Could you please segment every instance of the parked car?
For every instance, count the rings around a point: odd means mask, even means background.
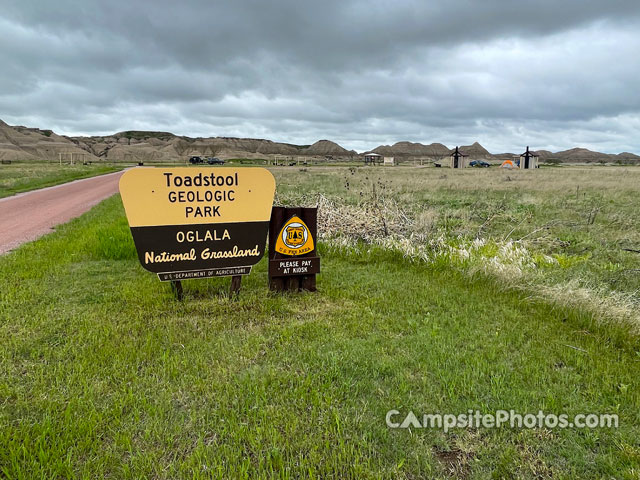
[[[207,163],[210,165],[222,165],[226,162],[225,161],[216,157],[208,157],[207,159]]]
[[[198,164],[203,163],[203,159],[199,156],[191,156],[189,160],[190,163],[193,164]]]
[[[473,167],[487,168],[491,166],[490,165],[488,162],[480,160],[474,160],[469,163],[470,166]]]

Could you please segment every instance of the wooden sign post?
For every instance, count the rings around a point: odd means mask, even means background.
[[[156,273],[161,281],[171,281],[177,297],[182,298],[181,280],[228,276],[232,276],[231,294],[239,291],[241,275],[247,275],[264,254],[270,216],[275,190],[275,180],[268,170],[261,168],[198,168],[180,167],[176,168],[137,168],[126,171],[120,179],[120,191],[131,231],[141,265],[147,270]]]
[[[320,272],[320,259],[317,255],[316,249],[317,227],[317,208],[297,208],[273,207],[269,229],[269,285],[271,290],[280,291],[296,291],[301,290],[316,291],[316,274]]]

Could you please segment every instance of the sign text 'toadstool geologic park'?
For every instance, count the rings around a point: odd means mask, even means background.
[[[275,188],[275,180],[268,170],[261,168],[189,168],[136,168],[125,172],[120,181],[120,191],[139,259],[144,268],[155,273],[162,281],[248,274],[264,253]]]

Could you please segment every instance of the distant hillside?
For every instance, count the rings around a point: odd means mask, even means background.
[[[469,146],[463,146],[458,149],[463,152],[463,153],[471,157],[481,159],[485,158],[489,158],[493,155],[489,152],[481,145],[477,142],[476,142]],[[450,152],[453,153],[454,149]]]
[[[451,155],[456,148],[451,149],[440,143],[432,143],[428,145],[403,141],[398,142],[391,146],[387,145],[380,145],[371,151],[385,156],[404,157],[429,157],[437,159]],[[460,146],[459,150],[464,154],[474,158],[491,158],[493,155],[477,142],[471,145],[465,146]]]
[[[321,140],[312,145],[296,145],[260,139],[225,137],[195,138],[175,135],[169,132],[141,131],[124,131],[105,136],[77,137],[67,137],[57,135],[51,131],[19,126],[12,126],[0,121],[0,160],[50,160],[57,159],[59,153],[84,153],[86,160],[95,161],[101,160],[118,161],[163,161],[172,162],[185,160],[190,156],[217,156],[221,158],[263,158],[276,155],[287,156],[331,156],[337,159],[347,159],[357,156],[357,152],[347,150],[335,143],[328,140]]]
[[[301,151],[306,155],[310,155],[351,156],[357,155],[357,152],[353,151],[349,151],[337,144],[328,140],[320,140],[309,147]]]
[[[184,160],[190,156],[216,156],[224,159],[235,158],[263,158],[276,155],[289,156],[320,156],[349,157],[356,154],[345,149],[336,143],[324,139],[312,145],[296,145],[260,139],[226,137],[194,138],[178,136],[165,132],[123,132],[109,137],[77,137],[73,139],[79,145],[100,157],[121,161],[129,159],[140,161],[150,160],[157,161],[169,161]]]
[[[598,161],[598,159],[602,158],[603,154],[598,152],[594,152],[584,148],[574,148],[567,150],[558,152],[552,155],[555,157],[562,159],[569,162],[574,161],[574,162],[593,161],[593,162]]]
[[[128,130],[105,136],[77,137],[60,136],[49,130],[9,125],[0,120],[0,160],[57,160],[59,154],[84,154],[85,160],[92,161],[104,160],[137,162],[152,161],[164,161],[169,162],[186,161],[189,156],[216,156],[224,159],[235,158],[261,158],[277,156],[311,156],[321,159],[328,157],[338,160],[349,160],[360,155],[326,139],[318,141],[311,145],[297,145],[261,139],[226,137],[193,138],[166,132]],[[584,148],[575,148],[555,153],[543,150],[536,151],[542,161],[559,161],[565,163],[604,162],[619,162],[640,163],[640,156],[632,153],[609,154],[594,152]],[[450,155],[453,150],[440,143],[423,144],[402,141],[391,145],[381,145],[371,150],[381,155],[408,159],[425,157],[440,160]],[[483,159],[497,161],[513,157],[513,153],[492,154],[476,141],[473,145],[461,146],[460,150],[472,159]],[[522,154],[523,147],[515,155]]]
[[[541,150],[534,152],[540,156],[541,161],[558,160],[564,163],[584,163],[607,162],[623,162],[640,163],[640,156],[628,152],[624,152],[619,154],[609,154],[593,151],[583,148],[575,148],[567,150],[553,153],[545,150]]]
[[[613,157],[626,160],[640,161],[640,156],[632,153],[627,152],[623,152],[616,155],[611,155],[609,156]]]
[[[0,160],[26,160],[49,159],[57,159],[59,153],[82,153],[90,160],[94,155],[90,155],[67,138],[57,135],[50,130],[41,130],[37,128],[31,128],[20,126],[11,127],[0,119]]]
[[[449,150],[445,145],[438,143],[433,143],[429,145],[425,145],[420,143],[415,143],[404,141],[398,142],[391,146],[387,145],[381,145],[372,150],[372,152],[385,156],[399,156],[397,157],[410,156],[445,156],[449,154]]]

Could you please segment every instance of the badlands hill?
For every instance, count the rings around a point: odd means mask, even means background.
[[[276,155],[293,156],[315,156],[341,158],[352,158],[358,154],[354,151],[348,151],[336,143],[326,140],[321,140],[311,145],[296,145],[259,139],[220,137],[198,138],[178,136],[168,132],[136,131],[126,131],[107,136],[73,137],[60,136],[48,130],[18,126],[10,126],[0,120],[0,160],[57,160],[60,153],[69,158],[69,154],[84,154],[84,159],[88,161],[108,160],[113,161],[180,161],[194,155],[203,156],[217,156],[223,158],[263,158]]]
[[[328,140],[320,140],[307,148],[303,150],[304,154],[309,155],[322,155],[326,156],[328,155],[333,156],[344,157],[348,157],[357,155],[357,152],[353,151],[349,151],[345,149],[336,143]]]
[[[50,159],[57,159],[59,153],[66,153],[87,154],[87,152],[75,145],[72,141],[65,137],[57,135],[50,130],[41,130],[37,128],[29,128],[20,126],[12,127],[0,120],[0,160],[27,160]]]
[[[640,156],[627,152],[616,154],[607,154],[593,151],[583,148],[575,148],[554,153],[548,151],[542,150],[535,152],[540,156],[541,160],[558,159],[564,162],[571,163],[599,162],[603,161],[610,162],[615,162],[620,161],[627,162],[640,163]]]
[[[303,156],[321,159],[330,158],[334,160],[354,160],[360,155],[329,140],[321,140],[311,145],[297,145],[262,139],[222,137],[196,138],[175,135],[169,132],[141,131],[125,131],[106,136],[72,137],[58,135],[51,131],[19,126],[11,126],[0,120],[0,160],[57,160],[62,153],[67,160],[71,154],[83,156],[75,158],[90,161],[106,161],[149,162],[169,162],[184,161],[191,156],[216,156],[224,159],[235,158],[264,158],[276,156]],[[450,155],[453,150],[440,143],[425,144],[402,141],[391,145],[381,145],[371,150],[381,155],[397,157],[401,159],[426,158],[441,160]],[[543,150],[538,151],[542,161],[559,161],[568,163],[599,162],[619,162],[640,163],[640,156],[626,152],[617,155],[594,152],[581,147],[555,153]],[[492,154],[476,141],[473,145],[461,146],[460,150],[472,159],[483,159],[497,161],[512,157],[513,153]]]
[[[485,159],[493,157],[482,145],[476,142],[469,146],[464,146],[460,147],[460,150],[471,158]]]
[[[409,157],[414,157],[445,156],[450,154],[450,150],[445,145],[438,143],[433,143],[429,145],[424,145],[420,143],[405,142],[398,142],[391,146],[387,145],[382,145],[371,151],[384,156]]]
[[[176,161],[192,156],[216,156],[224,159],[235,158],[263,158],[276,155],[293,156],[319,156],[350,157],[356,155],[356,151],[349,151],[334,143],[327,140],[321,140],[312,145],[297,145],[275,142],[271,140],[227,137],[193,138],[175,135],[165,132],[150,132],[128,131],[105,137],[75,137],[71,139],[74,143],[98,157],[119,161],[131,160],[142,161]]]

